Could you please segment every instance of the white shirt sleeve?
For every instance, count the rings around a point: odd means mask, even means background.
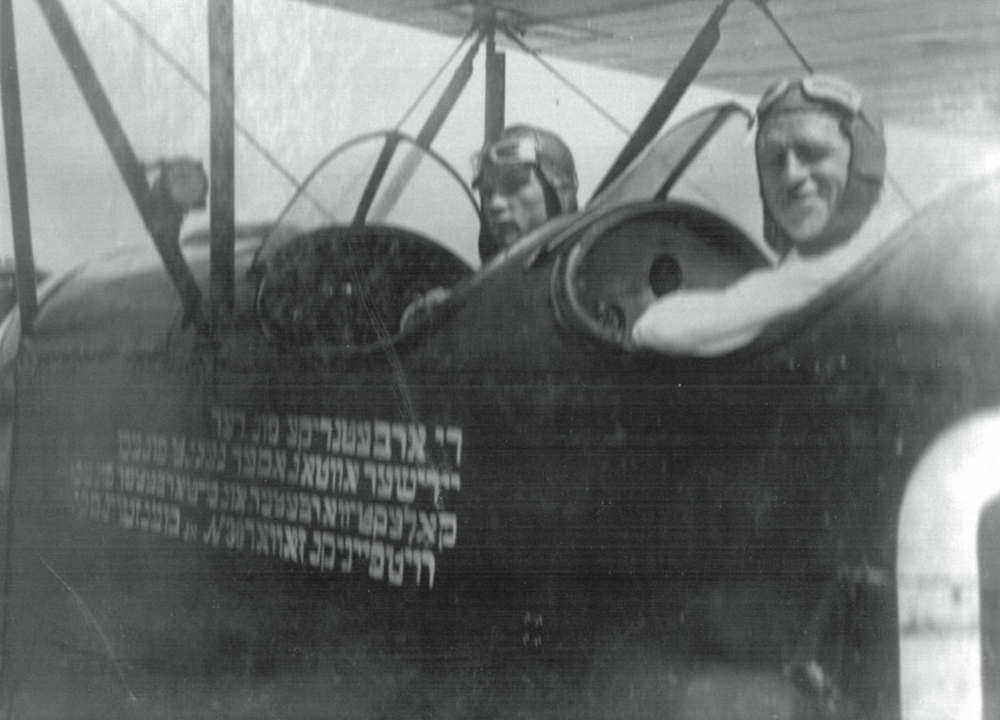
[[[792,255],[781,266],[752,271],[725,289],[681,291],[660,298],[645,310],[633,327],[632,338],[637,347],[653,349],[665,353],[716,356],[746,345],[759,336],[769,324],[800,309],[843,275],[856,258],[856,253],[837,250],[815,259],[805,259]]]
[[[632,339],[636,346],[666,353],[702,356],[718,356],[749,344],[774,322],[798,311],[843,277],[874,251],[897,228],[912,215],[912,211],[901,197],[888,198],[884,195],[855,237],[843,246],[814,258],[803,258],[794,251],[778,266],[752,271],[724,289],[681,291],[664,296],[650,305],[633,326]]]

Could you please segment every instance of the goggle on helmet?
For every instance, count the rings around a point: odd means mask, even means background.
[[[766,90],[757,106],[758,117],[764,114],[783,96],[794,87],[799,87],[804,96],[812,100],[830,103],[853,115],[860,111],[862,97],[860,92],[851,84],[837,77],[828,75],[808,75],[795,80],[786,78],[773,84]]]

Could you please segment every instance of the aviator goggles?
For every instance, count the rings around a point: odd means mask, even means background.
[[[861,109],[862,99],[861,93],[846,81],[827,75],[808,75],[798,79],[784,79],[772,85],[764,93],[756,109],[755,120],[758,121],[772,109],[777,103],[796,87],[800,88],[803,98],[832,105],[837,108],[845,111],[853,117],[857,115]]]
[[[480,164],[486,160],[495,165],[526,164],[531,165],[538,163],[539,156],[537,139],[532,135],[527,135],[499,140],[484,151],[480,157]]]
[[[539,153],[537,139],[532,135],[525,136],[521,136],[503,139],[495,143],[476,155],[473,159],[475,180],[473,184],[475,187],[481,177],[486,166],[491,165],[501,169],[512,166],[537,166],[539,161]]]

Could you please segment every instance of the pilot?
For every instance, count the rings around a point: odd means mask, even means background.
[[[507,127],[496,141],[486,146],[475,158],[475,175],[472,184],[480,193],[485,223],[479,241],[479,252],[484,263],[553,217],[577,210],[577,177],[574,160],[570,149],[561,138],[549,130],[525,124],[515,124]]]
[[[567,144],[556,134],[546,129],[526,124],[516,124],[506,127],[497,140],[485,146],[474,158],[474,176],[472,184],[480,193],[484,219],[479,238],[478,247],[481,259],[484,264],[553,217],[578,210],[577,195],[578,180],[573,156]],[[446,299],[450,293],[446,288],[435,288],[416,300],[405,310],[400,323],[401,330],[407,330],[420,315]]]
[[[659,298],[648,307],[632,327],[634,345],[674,354],[720,355],[753,341],[770,323],[802,307],[858,263],[880,237],[878,230],[864,231],[880,195],[885,174],[886,147],[881,123],[854,86],[837,77],[813,74],[794,80],[782,80],[766,90],[756,110],[755,156],[764,214],[764,237],[779,257],[777,266],[751,272],[723,290],[682,290]]]

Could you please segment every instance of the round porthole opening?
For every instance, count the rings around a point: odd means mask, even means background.
[[[670,253],[664,253],[655,258],[651,266],[649,274],[649,281],[651,289],[656,296],[660,297],[676,291],[681,287],[683,279],[683,272],[680,264],[675,256]]]

